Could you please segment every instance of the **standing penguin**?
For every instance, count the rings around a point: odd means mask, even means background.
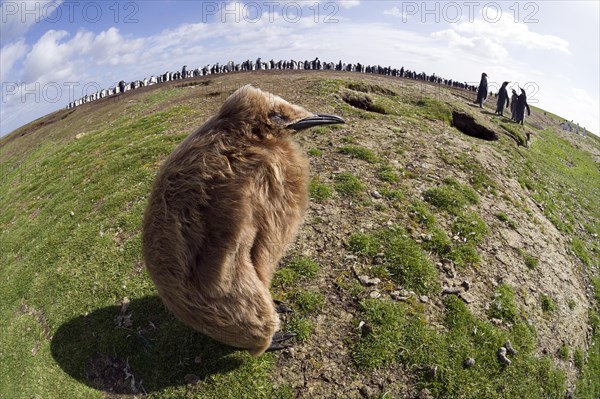
[[[527,99],[525,90],[521,88],[521,93],[518,97],[516,103],[516,122],[521,124],[522,126],[524,123],[525,113],[525,109],[527,109],[527,115],[530,115],[530,109],[528,104],[527,103]]]
[[[516,109],[518,96],[516,91],[513,88],[512,90],[511,103],[510,107],[511,113],[511,119],[514,121],[516,121]]]
[[[506,105],[507,108],[510,104],[508,93],[506,87],[510,82],[506,81],[504,81],[499,91],[497,96],[497,98],[498,96],[496,113],[502,116],[503,116],[503,112]]]
[[[247,349],[252,355],[259,355],[268,349],[281,349],[283,341],[295,335],[278,333],[279,321],[277,313],[286,310],[273,301],[269,288],[275,269],[286,248],[293,240],[304,214],[308,200],[308,162],[305,153],[293,138],[296,132],[313,126],[344,123],[343,119],[333,115],[313,114],[276,96],[247,85],[241,88],[227,99],[218,113],[184,140],[165,161],[158,174],[146,209],[143,227],[142,246],[146,267],[166,307],[185,323],[216,340],[235,347]]]
[[[482,75],[477,94],[477,98],[474,102],[474,103],[479,104],[480,108],[482,108],[483,104],[487,98],[488,94],[488,89],[487,74],[484,72]]]

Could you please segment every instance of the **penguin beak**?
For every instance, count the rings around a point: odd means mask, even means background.
[[[303,130],[309,128],[316,126],[322,125],[333,124],[342,124],[346,122],[340,117],[335,115],[323,114],[314,115],[288,125],[287,124],[287,128],[297,131]]]

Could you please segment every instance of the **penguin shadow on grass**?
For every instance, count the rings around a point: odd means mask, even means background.
[[[52,340],[51,351],[56,362],[65,372],[82,383],[99,390],[112,394],[132,394],[159,391],[170,386],[184,385],[191,376],[202,380],[214,374],[222,374],[235,370],[243,363],[238,350],[221,344],[197,332],[178,321],[166,310],[158,296],[149,296],[133,300],[120,306],[111,306],[98,309],[91,313],[73,318],[59,327]]]

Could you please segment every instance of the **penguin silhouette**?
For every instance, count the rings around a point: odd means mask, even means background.
[[[487,98],[488,94],[488,88],[487,75],[484,71],[484,73],[482,73],[481,80],[479,85],[477,94],[477,98],[474,102],[474,103],[479,104],[480,108],[482,108],[484,103]]]
[[[506,81],[504,81],[499,91],[497,97],[498,98],[497,103],[496,113],[502,116],[503,116],[503,113],[505,106],[509,106],[510,103],[508,93],[506,87],[510,82]]]
[[[527,111],[527,115],[531,115],[529,106],[527,103],[527,98],[525,90],[521,88],[521,94],[517,97],[515,112],[516,110],[516,117],[515,121],[523,126],[525,117],[525,108]]]
[[[513,89],[512,90],[512,95],[510,101],[511,119],[514,121],[516,121],[516,109],[518,96],[517,92]]]

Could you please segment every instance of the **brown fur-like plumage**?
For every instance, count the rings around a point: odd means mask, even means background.
[[[146,211],[143,228],[143,251],[147,269],[168,309],[186,324],[223,343],[248,350],[253,355],[261,354],[268,348],[279,321],[269,290],[270,283],[276,267],[287,246],[294,238],[307,206],[308,162],[304,152],[292,138],[293,130],[289,128],[292,123],[314,115],[301,107],[290,104],[278,97],[246,85],[227,99],[218,113],[183,141],[168,158],[158,174]]]

